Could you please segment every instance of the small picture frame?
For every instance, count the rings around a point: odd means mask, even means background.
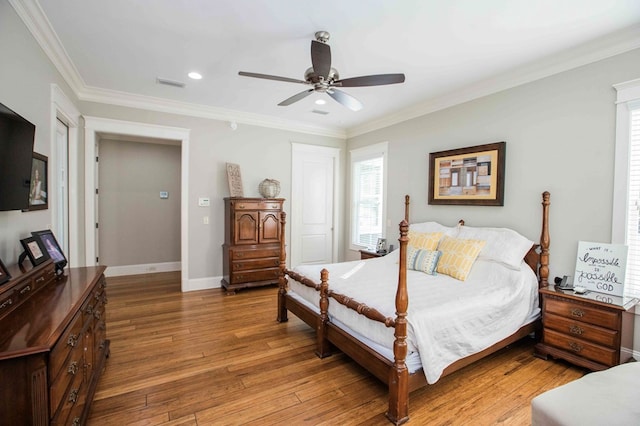
[[[386,239],[382,238],[378,238],[376,248],[376,253],[386,253],[387,251],[387,244]]]
[[[48,209],[48,157],[38,153],[33,152],[32,168],[30,184],[29,199],[29,207],[22,211],[31,211]]]
[[[21,243],[24,249],[27,256],[34,267],[44,262],[50,258],[49,253],[43,245],[40,239],[32,236],[21,240]]]
[[[11,275],[0,258],[0,284],[3,284],[8,281],[11,277]]]

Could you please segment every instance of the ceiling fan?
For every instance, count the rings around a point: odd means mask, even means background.
[[[316,40],[311,40],[311,57],[312,67],[305,70],[304,80],[290,78],[257,73],[240,71],[238,75],[286,82],[299,83],[312,86],[313,87],[280,102],[278,106],[287,106],[303,99],[314,92],[326,93],[339,103],[354,111],[362,109],[362,103],[347,93],[337,89],[337,87],[353,87],[374,86],[401,83],[405,82],[405,75],[401,73],[372,75],[341,79],[336,69],[331,67],[331,51],[328,42],[330,35],[327,31],[319,31],[315,33]]]

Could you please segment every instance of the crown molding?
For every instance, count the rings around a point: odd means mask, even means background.
[[[635,25],[625,29],[570,49],[548,56],[541,60],[535,61],[490,78],[479,81],[442,96],[432,98],[424,102],[372,121],[347,129],[347,139],[416,118],[440,110],[521,85],[598,61],[629,51],[640,48],[640,25]]]
[[[244,124],[317,135],[345,139],[347,134],[344,129],[324,127],[266,116],[239,111],[154,97],[93,87],[86,87],[76,95],[82,101],[101,103],[181,115],[225,121],[231,121]]]
[[[73,63],[70,59],[67,53],[41,7],[36,0],[8,0],[27,28],[31,33],[55,67],[76,94],[85,86],[84,81]]]

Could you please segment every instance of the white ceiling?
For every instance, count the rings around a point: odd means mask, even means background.
[[[47,36],[46,50],[81,98],[170,111],[181,108],[195,115],[219,117],[240,123],[270,123],[275,126],[306,128],[338,135],[352,135],[418,115],[635,48],[640,47],[640,0],[322,0],[10,0],[20,15],[40,24],[29,28]],[[288,107],[276,106],[279,102],[307,88],[300,84],[241,77],[238,70],[302,79],[310,63],[310,44],[317,30],[329,31],[333,65],[343,78],[374,74],[404,72],[407,82],[396,85],[342,89],[365,104],[360,112],[349,111],[325,94],[316,93]],[[158,77],[187,83],[183,89],[156,84]],[[196,70],[205,77],[199,81],[190,80],[186,73]],[[328,102],[320,107],[313,102],[322,97]],[[327,115],[312,114],[313,109],[328,111]]]

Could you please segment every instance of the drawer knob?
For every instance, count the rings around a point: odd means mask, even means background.
[[[579,344],[574,342],[570,342],[569,345],[570,348],[575,352],[581,352],[583,348],[583,346]]]
[[[239,204],[237,207],[240,209],[244,209],[245,207],[245,205],[243,204]]]
[[[79,426],[80,424],[80,418],[78,417],[76,417],[73,419],[72,426]]]
[[[67,345],[71,347],[75,347],[77,343],[78,339],[78,335],[72,335],[74,334],[70,335],[67,341]]]
[[[578,335],[580,335],[584,334],[584,329],[577,325],[571,325],[569,329],[570,333]]]
[[[243,253],[235,253],[235,257],[237,258],[241,258],[243,257]]]
[[[36,283],[40,283],[44,281],[45,281],[45,277],[43,276],[40,277],[35,280]]]
[[[570,312],[572,316],[576,317],[581,318],[584,316],[584,311],[581,311],[583,310],[577,308],[573,308]]]
[[[78,400],[79,389],[74,389],[69,393],[68,402],[69,402],[73,404]]]
[[[69,374],[73,375],[77,374],[78,370],[78,362],[76,361],[74,361],[70,363],[67,370]]]
[[[20,290],[20,294],[24,295],[26,293],[30,291],[31,289],[30,285],[27,285],[27,286]]]

